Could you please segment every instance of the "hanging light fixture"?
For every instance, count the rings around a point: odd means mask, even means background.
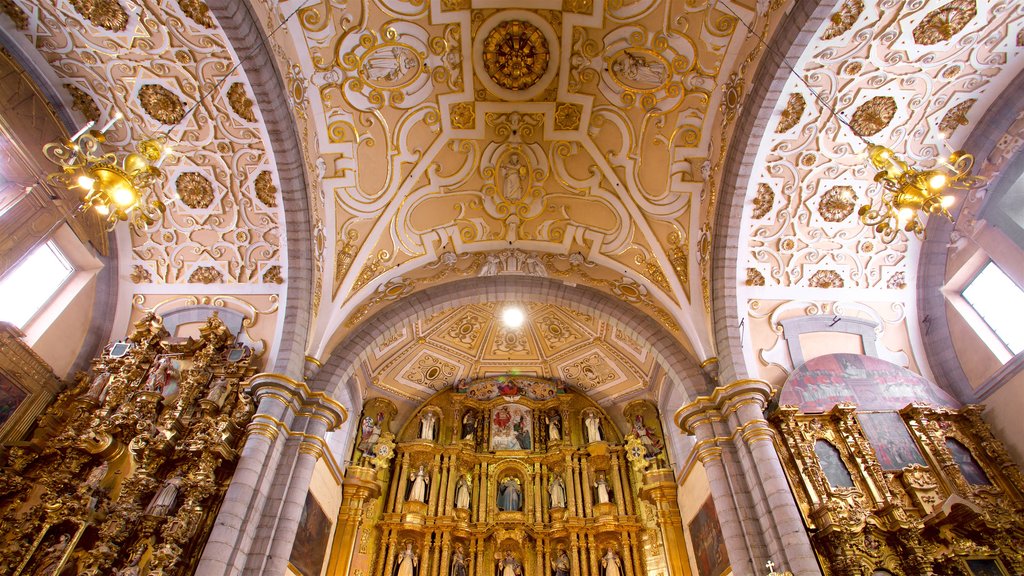
[[[974,162],[974,156],[961,150],[952,152],[947,161],[940,161],[935,168],[925,170],[917,169],[901,158],[890,148],[868,142],[869,148],[867,154],[869,163],[878,170],[874,178],[881,190],[880,206],[875,208],[873,203],[861,206],[858,213],[861,222],[879,233],[883,242],[890,243],[897,237],[899,229],[913,234],[920,239],[925,239],[925,228],[919,213],[942,215],[952,222],[953,218],[948,210],[955,202],[955,198],[951,193],[951,189],[970,189],[982,183],[984,179],[971,175]]]
[[[127,221],[138,230],[148,228],[160,218],[165,209],[164,203],[155,197],[154,187],[165,177],[159,167],[172,149],[166,144],[166,135],[140,141],[135,152],[127,153],[104,152],[105,135],[123,116],[119,113],[100,130],[91,130],[96,122],[90,122],[67,140],[48,143],[43,148],[44,156],[61,169],[47,176],[49,181],[71,190],[78,188],[82,194],[82,203],[78,210],[83,212],[93,208],[105,220],[108,232],[120,221]]]

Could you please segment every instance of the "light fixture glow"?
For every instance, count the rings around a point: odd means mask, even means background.
[[[505,326],[512,329],[519,328],[525,322],[525,314],[521,308],[514,306],[509,306],[503,310],[502,317],[502,321]]]

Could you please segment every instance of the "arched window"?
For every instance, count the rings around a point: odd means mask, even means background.
[[[852,488],[853,484],[852,478],[842,459],[838,450],[831,442],[823,439],[818,439],[815,444],[815,451],[822,469],[831,486],[835,487]]]

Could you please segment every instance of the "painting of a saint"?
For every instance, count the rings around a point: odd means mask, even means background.
[[[815,442],[815,452],[818,458],[822,471],[825,475],[830,485],[834,487],[853,487],[853,482],[849,471],[843,462],[837,448],[826,440],[820,439]]]
[[[307,492],[305,503],[300,519],[297,534],[290,554],[289,563],[303,576],[320,576],[322,569],[329,537],[330,523],[326,515],[312,494]]]
[[[515,404],[499,406],[492,414],[490,450],[532,450],[532,415],[530,410],[523,406]]]
[[[858,418],[865,433],[874,450],[879,463],[884,470],[900,470],[914,464],[926,465],[920,452],[899,414],[895,412],[859,413]]]
[[[1002,568],[998,560],[992,559],[971,559],[966,561],[973,576],[1005,576],[1008,574]]]
[[[0,374],[0,426],[2,426],[11,416],[20,404],[27,396],[26,392],[5,377]]]
[[[720,576],[729,568],[729,562],[722,533],[713,500],[709,496],[688,526],[694,553],[698,576]]]
[[[962,474],[968,483],[974,485],[992,485],[983,469],[974,458],[969,449],[954,438],[946,438],[946,445]]]

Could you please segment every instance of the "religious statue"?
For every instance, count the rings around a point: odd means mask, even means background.
[[[40,553],[40,558],[31,576],[56,576],[59,565],[69,541],[69,534],[61,534],[57,540]]]
[[[608,483],[605,474],[601,473],[598,475],[594,485],[596,489],[597,502],[601,504],[610,502],[610,493]]]
[[[663,445],[662,441],[657,437],[652,429],[646,426],[641,415],[637,414],[634,419],[633,429],[632,432],[640,441],[644,447],[647,458],[652,458],[656,456],[661,452]]]
[[[553,576],[569,576],[571,567],[569,557],[564,548],[560,548],[556,559],[552,562]]]
[[[88,509],[96,509],[98,503],[100,499],[105,497],[106,494],[102,487],[102,482],[108,471],[108,464],[105,460],[90,471],[80,492],[89,499]]]
[[[600,424],[601,420],[600,416],[594,412],[588,412],[585,417],[584,422],[587,433],[587,438],[588,442],[598,442],[603,440],[603,437]]]
[[[421,416],[420,421],[420,439],[427,440],[435,440],[435,425],[437,417],[434,412],[428,411]]]
[[[548,435],[549,441],[557,441],[561,440],[561,416],[556,409],[548,414]]]
[[[427,487],[429,482],[423,465],[420,465],[418,471],[410,475],[410,479],[411,483],[408,498],[409,501],[413,501],[425,503],[427,496]]]
[[[498,498],[497,503],[499,510],[506,511],[519,511],[522,507],[522,495],[518,478],[506,477],[501,483],[498,492]]]
[[[521,562],[514,557],[511,550],[506,550],[503,558],[499,560],[496,572],[496,576],[523,576],[523,568]]]
[[[451,566],[449,576],[467,576],[468,572],[467,567],[467,563],[463,549],[463,545],[461,543],[457,543],[451,559]]]
[[[174,360],[168,356],[160,356],[155,362],[143,387],[145,391],[160,393],[163,397],[168,397],[176,393],[178,380],[178,369]]]
[[[205,400],[209,401],[216,405],[218,409],[223,407],[224,402],[229,394],[229,389],[227,380],[223,377],[219,377],[214,380],[206,397]]]
[[[418,558],[413,550],[413,543],[407,540],[405,550],[400,552],[397,559],[394,576],[415,576],[418,572]]]
[[[561,477],[553,474],[550,482],[548,488],[550,499],[550,508],[554,509],[566,507],[567,499],[564,482]]]
[[[379,412],[375,418],[368,415],[363,418],[360,425],[361,435],[357,448],[364,453],[370,454],[380,437],[383,418],[383,413]]]
[[[471,498],[471,490],[469,482],[465,476],[460,476],[455,489],[455,509],[469,509]]]
[[[601,564],[603,573],[602,576],[623,576],[621,561],[616,553],[610,548],[609,548],[601,560]]]
[[[371,52],[364,60],[361,68],[362,72],[368,80],[377,81],[395,82],[402,79],[409,71],[418,68],[419,64],[416,58],[403,47],[392,47],[388,49],[382,49]]]
[[[176,503],[178,490],[183,480],[179,477],[172,477],[164,482],[160,489],[146,508],[144,514],[151,516],[166,516],[170,514]]]
[[[528,173],[528,168],[522,164],[519,153],[514,152],[509,155],[507,159],[500,169],[502,178],[502,191],[503,195],[508,201],[515,202],[519,201],[525,193],[524,186]]]
[[[478,417],[475,410],[467,410],[462,419],[461,431],[460,438],[463,440],[474,440]]]
[[[107,388],[111,379],[111,374],[104,370],[94,376],[90,383],[89,387],[83,397],[98,403],[102,403],[106,395]]]

